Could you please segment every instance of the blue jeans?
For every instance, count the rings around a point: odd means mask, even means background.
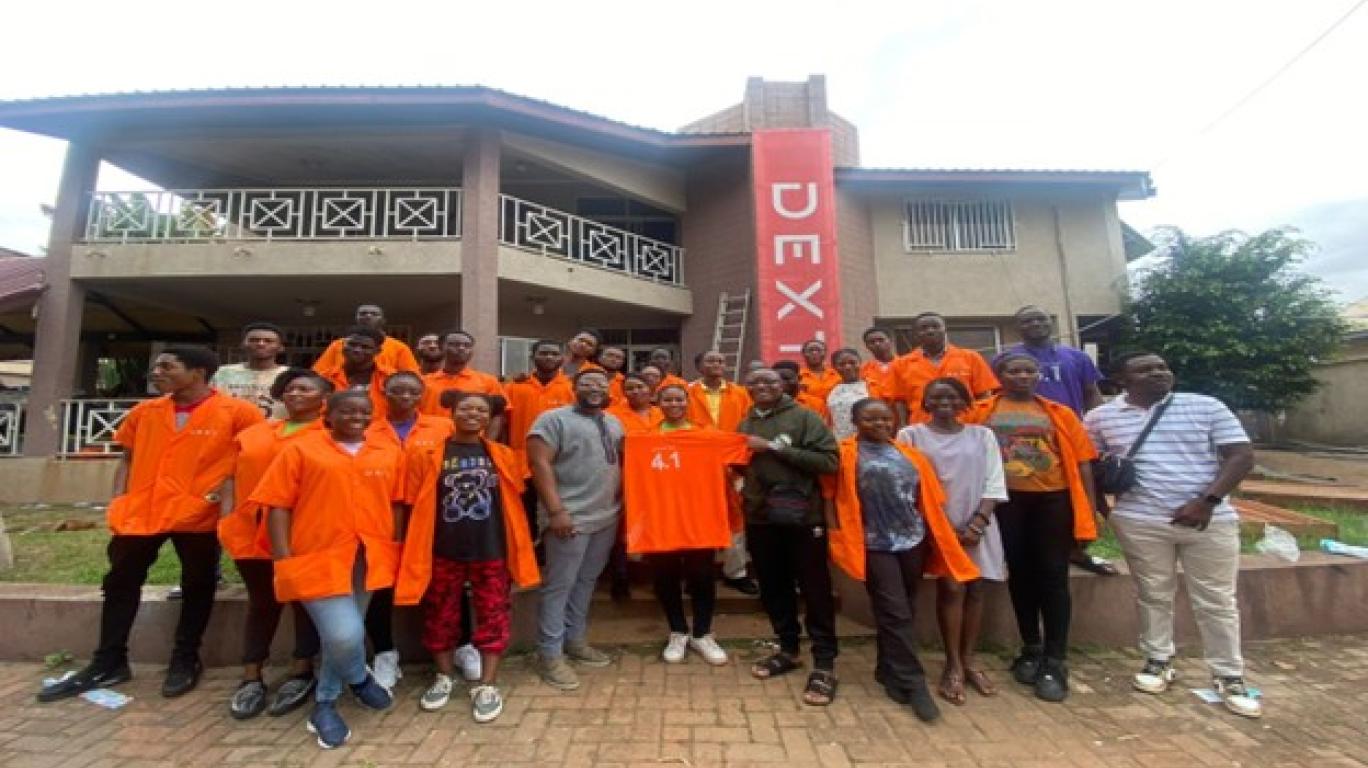
[[[580,534],[564,539],[548,533],[544,536],[546,563],[542,573],[543,581],[540,591],[538,649],[543,658],[555,658],[561,656],[565,642],[576,644],[584,642],[589,609],[596,580],[606,565],[616,538],[617,525],[611,525],[592,534]]]
[[[321,643],[321,662],[317,677],[316,701],[322,703],[333,702],[342,694],[344,684],[353,685],[366,681],[367,676],[364,619],[371,596],[365,589],[366,566],[364,548],[358,546],[352,581],[352,594],[337,596],[302,602],[316,627]]]

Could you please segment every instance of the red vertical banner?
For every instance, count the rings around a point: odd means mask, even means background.
[[[819,339],[834,347],[841,342],[841,316],[831,131],[825,129],[757,130],[752,139],[752,174],[755,196],[757,253],[759,358],[767,362],[798,358],[804,341]]]

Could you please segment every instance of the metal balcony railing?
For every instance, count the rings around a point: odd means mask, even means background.
[[[0,457],[18,456],[21,452],[22,433],[25,405],[24,401],[0,401]]]
[[[62,439],[60,455],[69,457],[119,453],[120,448],[114,441],[115,433],[125,417],[143,399],[71,399],[62,401]]]
[[[250,189],[176,190],[145,192],[94,192],[84,236],[88,242],[209,242],[215,241],[388,239],[417,240],[460,238],[461,230],[461,188],[305,188],[297,189]]]
[[[626,274],[639,278],[679,286],[683,285],[683,248],[659,241],[559,210],[507,195],[500,195],[500,241],[510,246]]]

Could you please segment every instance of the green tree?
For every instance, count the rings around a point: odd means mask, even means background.
[[[1313,364],[1334,354],[1347,327],[1329,290],[1318,279],[1295,268],[1316,246],[1290,229],[1273,229],[1254,236],[1232,231],[1197,240],[1174,228],[1162,230],[1155,240],[1168,248],[1169,257],[1164,264],[1143,274],[1133,285],[1130,313],[1135,324],[1128,335],[1131,346],[1161,353],[1175,372],[1182,388],[1215,396],[1234,408],[1275,412],[1287,408],[1314,391],[1318,384],[1311,374]]]

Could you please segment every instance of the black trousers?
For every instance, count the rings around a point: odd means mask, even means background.
[[[207,627],[215,597],[219,545],[216,532],[164,533],[144,536],[114,535],[106,548],[110,567],[102,582],[103,600],[98,644],[92,663],[105,669],[127,663],[128,639],[139,608],[142,588],[163,544],[170,539],[180,562],[183,594],[180,617],[175,632],[172,660],[192,661],[197,658],[203,635]]]
[[[995,513],[999,524],[1009,573],[1008,587],[1022,643],[1027,646],[1043,646],[1045,657],[1062,660],[1066,657],[1071,613],[1069,582],[1070,554],[1074,544],[1072,507],[1068,492],[1027,492],[1009,491],[1009,501],[998,506]]]
[[[713,563],[716,551],[709,549],[693,549],[671,552],[646,554],[645,559],[653,570],[655,594],[665,613],[671,632],[687,634],[690,630],[684,611],[681,581],[686,581],[692,604],[693,621],[692,636],[701,637],[710,633],[716,601],[716,583]]]
[[[803,627],[799,622],[797,592],[801,592],[806,608],[804,619],[811,642],[815,669],[832,670],[838,651],[835,630],[835,605],[828,559],[828,538],[825,526],[787,526],[750,524],[746,529],[748,548],[761,590],[761,600],[784,652],[796,655],[800,650],[800,638]]]
[[[243,580],[249,598],[243,631],[243,664],[261,664],[269,658],[271,644],[276,632],[284,606],[276,600],[273,581],[274,573],[273,561],[266,559],[243,559],[234,561]],[[294,622],[294,646],[292,654],[293,659],[311,659],[318,655],[320,648],[319,635],[302,603],[292,602],[290,606]]]
[[[394,591],[392,587],[373,591],[365,618],[366,635],[370,640],[374,655],[395,650],[393,635]]]
[[[912,549],[899,552],[866,551],[866,573],[865,584],[876,626],[876,656],[875,679],[883,684],[904,691],[921,687],[925,682],[925,672],[917,654],[915,624],[918,590],[922,581],[926,546],[925,541]]]

